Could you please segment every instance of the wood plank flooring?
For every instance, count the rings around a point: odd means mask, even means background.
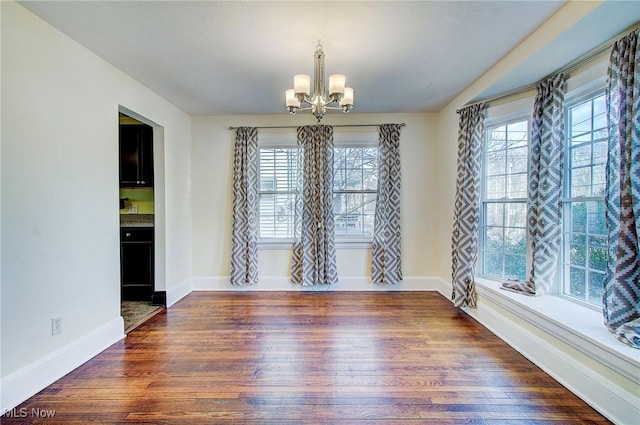
[[[25,412],[27,417],[2,418],[2,424],[28,423],[283,424],[560,424],[610,423],[602,416],[437,293],[428,292],[195,292],[134,330],[126,338],[19,406],[13,416]],[[37,412],[55,411],[53,418],[37,419]]]

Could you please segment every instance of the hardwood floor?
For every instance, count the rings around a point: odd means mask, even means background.
[[[46,423],[100,423],[327,424],[560,424],[609,423],[606,419],[437,293],[431,292],[234,292],[196,292],[146,322],[112,347],[16,408],[17,417],[23,408],[28,418],[2,418],[2,424],[38,423],[31,410],[56,412]]]

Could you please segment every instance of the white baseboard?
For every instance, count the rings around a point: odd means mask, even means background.
[[[333,285],[309,286],[296,285],[291,283],[288,276],[267,276],[261,277],[256,285],[248,286],[234,286],[230,284],[228,276],[199,276],[191,279],[193,291],[309,291],[313,292],[336,291],[442,291],[449,285],[442,278],[429,276],[416,276],[405,277],[402,282],[395,285],[375,284],[365,277],[340,277],[338,283]]]
[[[555,337],[533,323],[526,323],[545,333],[544,339],[520,324],[514,318],[511,313],[493,299],[485,298],[478,299],[478,309],[464,309],[468,314],[575,394],[614,423],[619,424],[640,424],[640,388],[636,387],[636,394],[629,390],[629,386],[622,386],[607,376],[606,366],[594,359],[558,340],[556,344],[550,343]],[[593,368],[588,367],[588,362],[594,362],[598,365]],[[581,361],[582,356],[585,360]]]
[[[117,318],[28,365],[2,378],[0,385],[0,411],[5,412],[14,408],[21,403],[86,362],[113,344],[125,338],[124,329],[124,323],[122,317],[118,316]]]
[[[166,289],[166,307],[168,308],[175,304],[178,301],[186,296],[192,292],[194,279],[188,279],[178,284],[167,288]]]

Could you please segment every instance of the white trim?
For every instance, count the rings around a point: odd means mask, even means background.
[[[478,279],[478,309],[464,309],[464,311],[602,414],[615,423],[624,424],[637,423],[640,413],[640,352],[617,341],[604,327],[598,313],[558,297],[530,297],[499,289],[498,283]],[[589,329],[589,335],[579,332],[580,328]],[[520,324],[518,319],[522,319],[526,324]]]
[[[306,291],[323,292],[328,291],[332,292],[347,291],[436,291],[440,292],[449,286],[443,279],[433,276],[413,276],[405,277],[402,282],[395,285],[376,284],[372,283],[369,277],[352,276],[344,277],[339,277],[339,282],[333,285],[307,286],[292,284],[288,276],[261,276],[257,285],[247,286],[232,286],[229,282],[229,276],[201,276],[192,278],[193,286],[193,291]]]
[[[616,340],[614,336],[604,327],[602,313],[573,302],[562,297],[550,295],[532,297],[518,294],[500,289],[500,283],[477,278],[478,283],[477,288],[480,295],[535,326],[539,329],[580,351],[611,369],[640,385],[640,351],[632,348]]]
[[[83,364],[113,344],[125,338],[123,317],[119,316],[117,318],[61,347],[39,359],[2,378],[0,385],[0,411],[5,412],[14,408],[21,403]]]
[[[178,284],[171,286],[166,289],[166,303],[167,303],[166,307],[169,308],[170,307],[193,291],[193,279],[188,279]]]

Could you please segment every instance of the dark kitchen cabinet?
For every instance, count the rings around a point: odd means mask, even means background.
[[[120,187],[153,187],[153,128],[147,124],[133,125],[121,125],[119,127],[120,180]]]
[[[149,227],[123,227],[121,230],[121,296],[122,300],[133,301],[151,301],[154,288],[154,248],[153,239],[154,229]]]

